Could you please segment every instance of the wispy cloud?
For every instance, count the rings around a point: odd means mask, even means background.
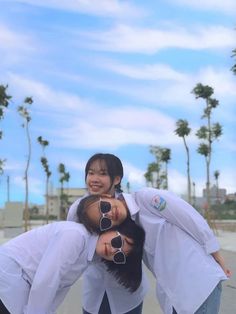
[[[130,18],[139,17],[143,16],[144,13],[145,12],[138,7],[126,1],[112,0],[85,0],[87,1],[81,0],[76,1],[72,0],[59,0],[61,1],[54,0],[15,0],[14,2],[18,1],[18,2],[27,4],[37,6],[61,10],[71,11],[81,13],[98,16],[105,16],[121,18],[125,18],[129,17]]]
[[[183,73],[176,71],[167,64],[152,64],[138,65],[136,66],[113,61],[105,59],[107,60],[101,60],[97,63],[99,67],[109,70],[117,74],[122,75],[128,77],[132,79],[141,80],[167,80],[180,81],[186,78],[186,77]]]
[[[65,92],[54,90],[45,84],[39,81],[24,77],[13,73],[8,74],[10,84],[14,85],[14,90],[17,96],[23,98],[27,96],[33,96],[37,110],[43,111],[46,110],[48,114],[48,112],[53,111],[59,113],[61,112],[68,113],[82,110],[85,107],[89,107],[89,101],[81,98],[79,96],[70,94]]]
[[[235,14],[236,8],[236,4],[235,0],[224,0],[226,1],[218,0],[190,0],[192,1],[186,0],[168,0],[168,1],[176,4],[194,8],[195,9],[197,9],[201,11],[215,11],[224,12],[231,15]]]
[[[204,26],[191,26],[188,28],[181,27],[177,25],[171,25],[168,30],[166,27],[161,29],[153,28],[148,28],[134,27],[124,24],[120,24],[108,31],[83,32],[79,32],[78,36],[87,40],[82,45],[98,50],[118,52],[135,53],[153,54],[163,49],[173,48],[197,50],[210,49],[224,49],[233,47],[236,42],[234,30],[220,25]]]
[[[37,46],[34,40],[30,36],[17,31],[3,24],[0,24],[0,38],[1,46],[0,44],[1,63],[3,67],[14,64],[18,62],[26,59],[28,55],[34,52],[35,52]]]

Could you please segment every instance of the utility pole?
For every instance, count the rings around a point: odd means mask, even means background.
[[[7,202],[10,202],[10,178],[8,174],[7,179]]]

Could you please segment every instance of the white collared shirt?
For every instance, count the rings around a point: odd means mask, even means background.
[[[70,287],[82,274],[94,256],[98,237],[89,234],[82,224],[72,222],[55,222],[26,232],[2,245],[0,251],[0,263],[1,267],[0,274],[0,297],[7,305],[9,304],[12,313],[39,314],[45,314],[54,313],[59,305],[63,300]],[[15,267],[15,277],[8,269],[7,260],[16,262]],[[29,289],[24,291],[19,290],[23,278],[28,284]],[[25,298],[24,310],[13,306],[18,304]],[[16,289],[14,289],[14,285],[18,285],[18,295]],[[22,274],[18,275],[20,267]],[[17,303],[17,297],[22,299]],[[13,287],[7,287],[8,283]],[[3,281],[7,282],[5,286]]]
[[[193,314],[207,298],[216,286],[219,281],[227,279],[223,271],[219,265],[210,254],[219,250],[219,245],[216,238],[203,217],[190,205],[180,198],[166,190],[159,190],[151,188],[144,188],[133,194],[135,200],[140,209],[138,216],[138,220],[145,230],[146,236],[144,251],[145,253],[144,259],[145,263],[157,279],[157,297],[164,313],[168,314],[172,313],[172,307],[174,307],[178,314]]]
[[[118,284],[113,275],[108,272],[104,264],[100,262],[90,264],[83,275],[83,308],[88,312],[93,314],[97,314],[99,310],[105,291],[107,295],[112,314],[122,314],[127,312],[138,306],[143,300],[146,294],[148,289],[148,285],[147,278],[144,272],[141,284],[139,288],[135,292],[131,293],[126,289],[122,286]],[[131,215],[135,215],[139,210],[133,198],[130,194],[122,193],[128,205]],[[77,207],[81,199],[77,199],[71,206],[68,213],[67,220],[77,220],[76,210],[77,212]]]

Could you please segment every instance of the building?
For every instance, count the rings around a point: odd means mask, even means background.
[[[48,195],[48,206],[49,216],[52,216],[57,217],[58,220],[60,216],[60,197],[61,189],[59,188],[57,188],[53,194]],[[67,195],[69,204],[72,204],[74,201],[83,196],[86,194],[87,190],[86,188],[64,188],[63,191],[63,193]],[[46,214],[46,206],[45,204],[45,209],[44,214]],[[47,202],[47,197],[46,200]]]
[[[210,189],[210,198],[211,204],[215,204],[219,203],[221,204],[225,202],[227,193],[226,189],[219,188],[214,184]],[[203,189],[203,198],[206,199],[207,199],[207,196],[206,189]]]

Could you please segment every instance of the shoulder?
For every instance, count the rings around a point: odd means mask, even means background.
[[[59,234],[57,235],[61,234],[64,236],[77,235],[83,237],[87,237],[89,234],[85,227],[81,224],[73,221],[59,221],[61,222],[56,222],[55,233]]]
[[[77,221],[77,208],[81,200],[89,194],[85,194],[83,197],[79,198],[75,201],[71,205],[68,210],[67,219],[69,221]]]

